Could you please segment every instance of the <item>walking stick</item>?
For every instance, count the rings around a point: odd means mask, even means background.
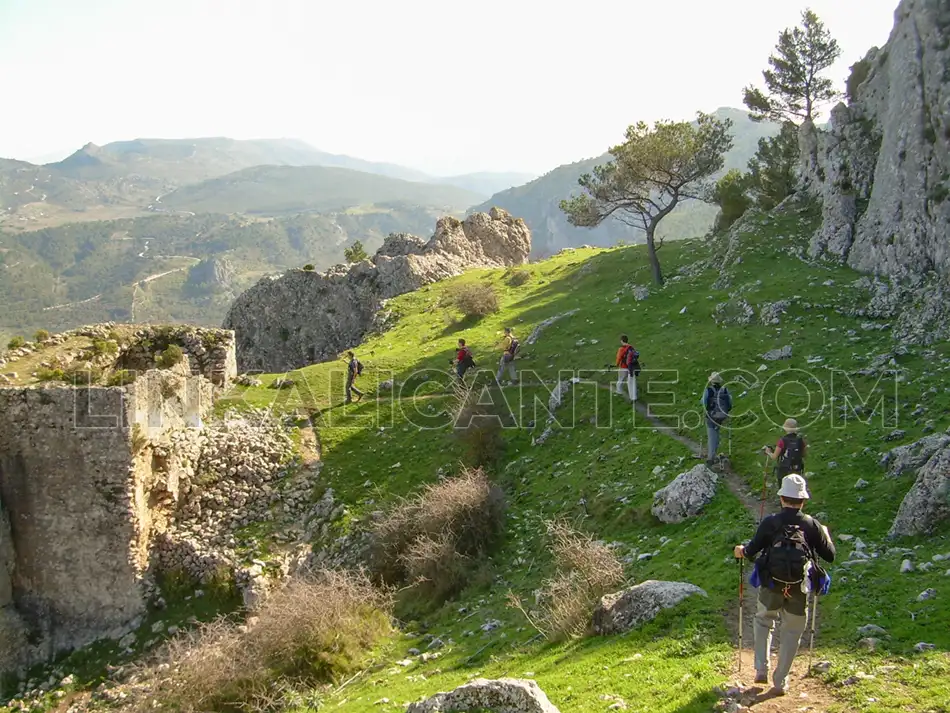
[[[743,568],[744,570],[744,557],[738,560],[739,564],[739,603],[738,626],[738,675],[741,680],[743,636],[744,581]]]
[[[767,453],[766,455],[763,472],[763,485],[760,506],[760,512],[759,523],[761,523],[764,518],[764,513],[767,494],[767,489],[768,467],[770,459]]]
[[[808,676],[812,675],[812,663],[814,642],[816,617],[817,613],[817,595],[813,590],[812,595],[812,601],[811,624],[808,664],[807,674]]]

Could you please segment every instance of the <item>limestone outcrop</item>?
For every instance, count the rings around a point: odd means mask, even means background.
[[[808,122],[801,128],[802,178],[806,189],[823,200],[823,220],[811,243],[810,254],[840,260],[861,271],[937,288],[950,295],[950,86],[946,68],[950,62],[950,6],[943,0],[902,0],[895,13],[895,26],[885,47],[872,49],[852,70],[850,105],[839,104],[832,110],[830,129],[821,132]],[[915,338],[925,341],[946,337],[950,317],[945,311],[938,315],[926,315],[940,330],[920,330]]]
[[[456,713],[487,710],[493,713],[558,713],[558,709],[552,704],[543,691],[534,680],[502,678],[494,680],[476,679],[449,692],[439,693],[426,700],[409,704],[405,713]]]
[[[388,299],[436,281],[457,275],[470,268],[520,265],[526,262],[531,248],[530,233],[524,222],[499,209],[494,209],[489,213],[476,213],[462,221],[445,216],[437,222],[435,233],[427,243],[412,235],[390,235],[372,259],[348,266],[339,265],[323,273],[293,269],[279,276],[265,278],[237,298],[223,323],[236,333],[238,366],[241,371],[285,371],[335,357],[340,352],[355,345],[377,322],[377,315]]]
[[[702,510],[715,496],[718,478],[716,473],[703,464],[698,464],[690,470],[680,474],[665,487],[655,492],[653,505],[651,511],[663,523],[679,523],[690,517],[700,514]]]
[[[649,580],[619,592],[603,596],[593,615],[592,628],[599,635],[622,634],[654,618],[663,610],[674,607],[689,596],[697,595],[707,597],[706,592],[697,586],[683,582]]]
[[[950,439],[942,441],[941,447],[934,448],[934,441],[932,437],[914,451],[917,457],[927,456],[918,469],[915,482],[902,501],[889,533],[890,537],[896,537],[920,535],[929,533],[940,524],[950,519]]]

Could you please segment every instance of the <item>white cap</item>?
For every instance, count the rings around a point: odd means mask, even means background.
[[[777,492],[780,497],[800,499],[809,499],[809,495],[805,479],[800,475],[794,474],[783,477],[781,489]]]

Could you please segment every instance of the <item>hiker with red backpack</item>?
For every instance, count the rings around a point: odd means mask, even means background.
[[[633,403],[637,400],[637,377],[641,371],[639,360],[639,353],[633,345],[629,344],[628,335],[621,335],[621,343],[616,356],[616,365],[618,369],[618,377],[616,385],[616,393],[622,394],[623,382],[627,380],[628,396]]]
[[[455,367],[459,382],[464,384],[464,377],[467,370],[475,366],[471,348],[466,345],[465,339],[459,338],[457,345],[457,349],[456,356],[452,363]]]
[[[788,676],[808,623],[808,594],[812,593],[812,638],[814,634],[815,595],[827,593],[831,579],[818,563],[818,557],[829,563],[835,560],[835,547],[826,526],[802,511],[809,496],[804,478],[796,473],[784,477],[778,494],[782,510],[761,520],[755,535],[747,545],[735,545],[734,555],[741,563],[744,558],[755,562],[750,584],[760,589],[754,623],[755,683],[768,683],[772,634],[777,622],[781,622],[778,663],[772,674],[773,690],[776,695],[785,695],[789,689]]]
[[[798,433],[799,427],[796,419],[790,418],[783,423],[784,435],[779,439],[774,449],[769,449],[767,445],[762,447],[770,459],[777,462],[777,478],[780,485],[785,476],[792,474],[804,475],[804,458],[806,453],[807,445],[803,437]]]

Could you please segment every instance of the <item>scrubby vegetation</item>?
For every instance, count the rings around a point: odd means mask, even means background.
[[[424,488],[421,493],[398,502],[374,527],[374,571],[386,584],[411,585],[415,589],[411,597],[421,597],[429,603],[438,605],[465,586],[469,574],[499,543],[503,532],[505,507],[503,492],[480,470],[463,470],[460,474]]]
[[[500,307],[498,295],[493,285],[474,282],[475,283],[465,283],[457,285],[446,295],[451,303],[465,318],[478,319],[498,312]]]
[[[328,571],[297,579],[268,598],[249,627],[222,618],[170,641],[161,655],[161,661],[146,672],[147,692],[141,709],[155,710],[148,702],[158,700],[162,709],[196,713],[209,710],[260,711],[281,710],[312,698],[312,688],[327,683],[340,683],[363,664],[371,650],[392,633],[389,598],[361,575]]]
[[[12,350],[17,349],[25,345],[26,341],[22,336],[15,336],[10,339],[7,345],[7,348]]]
[[[595,542],[591,536],[577,531],[565,523],[547,523],[547,531],[556,574],[544,582],[536,595],[537,612],[528,612],[517,595],[509,594],[509,604],[521,611],[532,625],[548,639],[556,640],[584,634],[588,631],[592,613],[602,596],[619,588],[624,579],[623,565],[615,554],[603,543]]]

